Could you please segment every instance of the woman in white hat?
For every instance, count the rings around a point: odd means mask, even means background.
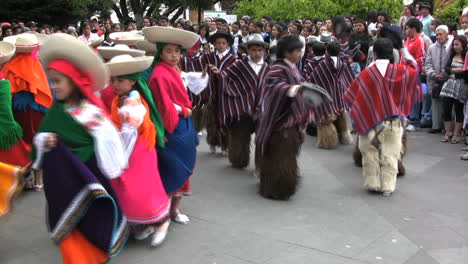
[[[4,65],[2,71],[6,79],[10,80],[12,100],[12,106],[15,119],[20,125],[23,131],[23,139],[30,147],[33,143],[34,134],[38,131],[40,123],[48,109],[53,104],[53,97],[45,73],[37,56],[37,52],[41,43],[35,34],[25,33],[16,36],[12,36],[4,39],[4,41],[12,43],[16,46],[16,52],[13,58]],[[26,187],[41,191],[42,187],[40,173],[36,173],[34,182],[28,182]]]
[[[17,194],[21,191],[23,182],[22,183],[23,174],[29,170],[20,168],[26,166],[29,162],[28,152],[30,147],[22,139],[22,131],[21,127],[14,119],[12,111],[12,106],[10,84],[9,80],[5,79],[0,71],[0,217],[8,213],[11,208],[11,203]],[[7,42],[0,41],[0,70],[4,63],[11,59],[15,52],[15,45]]]
[[[118,178],[127,166],[127,159],[120,136],[110,119],[101,100],[94,93],[104,88],[109,77],[109,72],[106,66],[92,49],[79,40],[67,34],[58,33],[50,36],[41,49],[39,55],[47,70],[53,84],[52,88],[57,100],[49,110],[40,127],[40,132],[34,138],[35,147],[33,168],[42,167],[44,174],[45,194],[47,202],[47,221],[51,238],[62,252],[63,264],[93,264],[106,263],[112,257],[119,253],[125,243],[128,233],[127,221],[118,206],[118,202],[109,181]]]
[[[140,240],[146,239],[151,233],[155,232],[151,241],[151,246],[158,246],[164,241],[169,225],[169,216],[170,202],[163,186],[158,169],[158,162],[156,150],[156,144],[160,147],[164,147],[164,129],[161,117],[146,82],[142,80],[140,73],[150,67],[154,57],[133,57],[129,55],[117,55],[107,64],[111,74],[112,86],[117,95],[112,102],[111,117],[115,125],[120,129],[122,138],[127,150],[130,154],[129,166],[117,180],[110,180],[117,195],[120,203],[129,223],[135,225],[135,239]]]
[[[191,118],[192,106],[179,66],[182,50],[188,50],[198,42],[199,36],[192,32],[171,28],[154,26],[142,29],[147,41],[156,43],[157,51],[153,65],[153,69],[148,83],[154,99],[161,113],[167,135],[167,142],[165,147],[158,150],[158,157],[160,174],[167,193],[172,197],[171,217],[175,222],[185,224],[189,223],[189,218],[179,212],[179,208],[182,196],[190,193],[189,177],[193,172],[195,165],[198,140]]]

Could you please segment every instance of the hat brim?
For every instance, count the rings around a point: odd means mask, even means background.
[[[93,47],[100,45],[104,40],[104,36],[99,36],[99,37],[95,39],[90,43],[89,42],[88,46]]]
[[[129,46],[133,46],[139,41],[144,40],[144,36],[141,35],[136,33],[122,32],[114,32],[109,35],[110,39],[116,44],[124,44]],[[122,35],[123,36],[126,34],[131,35],[131,38],[126,38],[122,39]]]
[[[146,56],[142,57],[138,57],[134,58],[135,59],[131,61],[117,62],[108,62],[107,65],[111,76],[118,76],[131,74],[141,72],[149,68],[151,65],[154,59],[154,57]]]
[[[136,43],[136,47],[140,50],[144,50],[144,51],[153,53],[157,52],[157,49],[155,44],[150,42],[146,40],[141,40],[143,41],[139,41]]]
[[[142,29],[145,39],[152,43],[165,43],[174,44],[178,45],[187,50],[193,47],[200,39],[199,35],[189,31],[174,28],[155,26],[151,27],[147,27]]]
[[[215,40],[219,38],[224,38],[228,41],[229,45],[232,45],[234,41],[232,35],[226,32],[220,31],[218,31],[209,37],[209,39],[208,39],[211,44],[214,44]]]
[[[93,79],[92,87],[95,92],[103,89],[107,86],[109,78],[109,71],[105,64],[95,52],[80,40],[70,35],[62,33],[57,33],[50,36],[48,39],[43,45],[39,51],[39,57],[46,67],[55,60],[62,59],[71,63],[81,71],[90,74]]]
[[[38,41],[38,42],[34,44],[28,45],[17,44],[17,37],[20,35],[15,35],[17,36],[12,36],[6,37],[2,40],[5,42],[11,43],[11,44],[15,45],[16,49],[16,53],[30,53],[40,46],[39,38]],[[22,33],[25,34],[30,34],[36,36],[35,34],[27,33]]]
[[[0,65],[8,61],[14,56],[16,49],[15,45],[11,43],[2,41],[0,41]]]
[[[32,32],[25,32],[28,33],[32,34],[36,36],[39,42],[39,46],[43,44],[48,38],[48,35],[39,33],[35,31],[30,31]]]
[[[270,44],[266,42],[262,41],[249,41],[251,42],[246,42],[245,45],[247,47],[251,45],[259,45],[264,47],[265,48],[269,48]]]
[[[97,49],[99,53],[103,58],[107,60],[119,55],[122,55],[127,54],[133,57],[140,57],[145,55],[145,51],[141,50],[131,49],[121,49],[113,47],[98,47]]]

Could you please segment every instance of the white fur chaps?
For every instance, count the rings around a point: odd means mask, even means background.
[[[400,118],[394,118],[383,122],[367,133],[367,134],[359,136],[359,144],[358,146],[362,154],[362,159],[364,183],[364,187],[369,190],[383,192],[395,192],[398,169],[398,162],[401,156],[402,146],[402,138],[404,129]]]

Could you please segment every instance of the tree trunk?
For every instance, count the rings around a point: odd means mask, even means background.
[[[170,22],[171,22],[172,25],[179,17],[179,16],[183,14],[185,10],[186,9],[182,6],[183,7],[179,7],[179,8],[175,14],[172,18]]]

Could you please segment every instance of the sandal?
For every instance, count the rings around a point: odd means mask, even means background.
[[[461,136],[457,135],[455,135],[452,137],[451,144],[459,144],[460,140],[461,140]]]
[[[452,135],[447,135],[447,134],[443,136],[441,140],[441,142],[444,142],[445,143],[450,141],[452,137]]]
[[[466,147],[461,148],[462,151],[468,151],[468,146],[464,146]]]
[[[35,192],[39,192],[43,190],[43,184],[35,184],[33,188],[33,189]]]

